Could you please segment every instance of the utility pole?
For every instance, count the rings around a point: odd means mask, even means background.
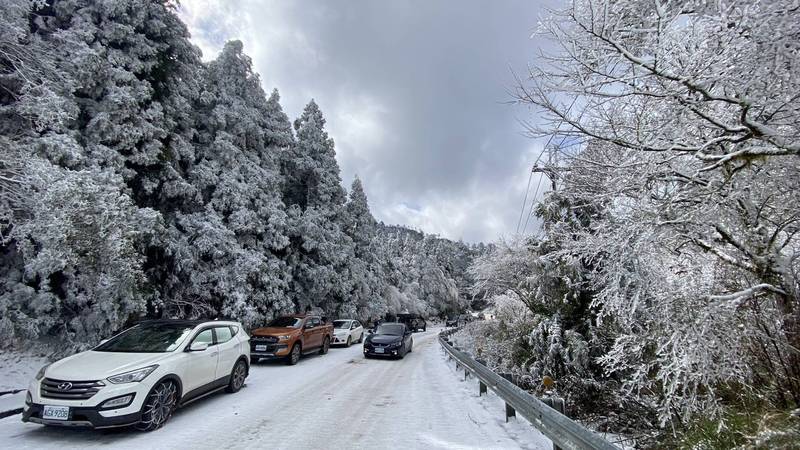
[[[561,172],[570,170],[565,167],[561,167],[559,161],[559,154],[560,146],[564,142],[563,138],[560,144],[556,144],[549,146],[544,150],[547,152],[548,157],[547,163],[540,166],[538,163],[534,164],[532,171],[534,173],[542,173],[547,176],[551,183],[551,187],[552,191],[556,191],[557,187],[557,181]]]
[[[539,166],[538,164],[533,166],[532,172],[537,173],[542,173],[547,176],[551,183],[551,187],[552,191],[556,191],[556,184],[558,175],[557,170],[553,167],[543,166]]]

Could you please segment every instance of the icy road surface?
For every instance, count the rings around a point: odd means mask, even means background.
[[[552,449],[551,442],[520,417],[505,424],[503,402],[490,392],[489,396],[478,397],[477,381],[471,378],[465,382],[463,372],[456,372],[453,362],[448,363],[436,339],[436,329],[424,333],[415,333],[413,351],[402,360],[364,360],[360,344],[345,348],[332,348],[328,355],[304,357],[297,366],[287,366],[277,362],[261,363],[253,366],[244,388],[237,394],[215,394],[179,410],[163,428],[149,433],[126,430],[93,431],[56,428],[22,423],[19,415],[0,420],[0,449],[51,449],[108,447],[116,449],[196,449],[207,448],[342,449],[438,449]]]

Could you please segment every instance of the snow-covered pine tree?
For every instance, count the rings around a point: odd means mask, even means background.
[[[348,201],[344,208],[343,217],[344,228],[346,233],[352,241],[354,253],[351,264],[352,287],[349,295],[341,307],[341,311],[347,311],[350,316],[366,318],[379,316],[386,311],[386,304],[382,297],[386,287],[382,266],[382,261],[385,257],[377,240],[376,227],[377,223],[370,211],[366,194],[360,179],[356,177],[352,183]]]
[[[191,188],[180,176],[180,165],[192,151],[185,137],[191,133],[185,105],[191,94],[199,52],[189,43],[187,30],[178,19],[171,3],[154,1],[94,2],[76,0],[57,2],[16,2],[3,10],[3,18],[10,18],[8,50],[10,78],[19,80],[6,101],[11,114],[29,126],[3,129],[4,138],[23,145],[10,145],[26,162],[24,187],[27,201],[15,205],[24,212],[15,226],[10,227],[4,250],[17,267],[5,281],[4,292],[15,291],[14,302],[4,293],[4,304],[19,313],[28,307],[49,312],[40,319],[25,323],[26,335],[57,334],[61,343],[83,342],[119,328],[132,316],[146,313],[146,306],[157,304],[159,296],[142,272],[160,263],[148,261],[161,236],[161,217],[150,207],[161,208],[172,198],[191,195]],[[96,241],[110,230],[118,230],[115,241]],[[18,64],[31,57],[35,64]],[[24,292],[35,297],[25,300]]]
[[[344,231],[343,211],[346,199],[345,191],[341,185],[340,170],[335,157],[334,143],[324,128],[325,120],[317,104],[312,100],[305,108],[303,114],[294,123],[296,141],[287,154],[283,165],[286,178],[284,201],[288,204],[290,247],[287,252],[287,264],[293,269],[292,294],[293,302],[298,310],[304,310],[306,306],[317,306],[332,314],[345,299],[352,288],[351,262],[354,256],[352,240]]]
[[[6,341],[55,337],[68,348],[88,344],[143,316],[229,315],[254,323],[275,312],[315,305],[335,313],[366,317],[392,311],[441,312],[441,308],[458,308],[457,283],[465,246],[402,228],[387,234],[376,227],[360,182],[354,183],[349,202],[341,183],[333,142],[324,129],[325,119],[313,100],[293,127],[282,110],[277,90],[267,99],[240,42],[229,42],[217,60],[204,65],[175,12],[175,2],[160,0],[66,0],[55,2],[8,0],[0,12],[0,260],[0,332]]]
[[[291,135],[282,124],[282,114],[275,92],[272,102],[268,102],[249,58],[244,54],[241,41],[232,41],[227,43],[217,59],[207,64],[204,74],[203,90],[195,107],[197,127],[195,164],[190,169],[190,179],[199,194],[193,207],[177,214],[170,236],[174,238],[168,250],[177,260],[177,270],[171,281],[167,304],[187,313],[194,307],[193,313],[220,313],[253,324],[276,311],[286,308],[287,271],[281,259],[274,254],[289,244],[285,235],[286,217],[280,197],[281,182],[277,158],[291,140]]]

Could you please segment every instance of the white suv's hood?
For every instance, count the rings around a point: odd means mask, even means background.
[[[46,370],[45,376],[52,379],[72,381],[89,380],[100,380],[115,375],[155,364],[168,357],[172,353],[130,353],[86,351],[60,360],[50,365]]]

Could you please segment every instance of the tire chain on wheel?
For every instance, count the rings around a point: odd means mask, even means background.
[[[148,396],[145,401],[142,416],[143,420],[135,426],[140,430],[145,431],[152,431],[161,427],[168,421],[172,414],[177,403],[177,389],[175,384],[170,381],[159,383]],[[167,404],[158,406],[156,402],[163,399],[165,394],[164,389],[170,390]],[[158,407],[159,415],[157,421],[154,414],[153,408]]]

